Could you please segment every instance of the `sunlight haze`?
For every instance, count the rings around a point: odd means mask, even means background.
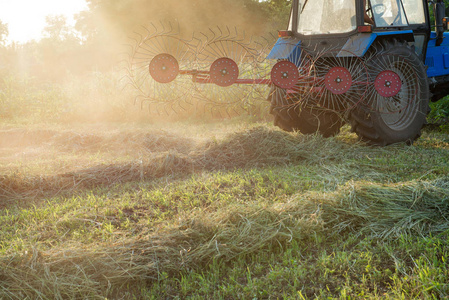
[[[39,40],[42,36],[42,31],[46,24],[45,17],[49,15],[63,15],[67,18],[68,24],[72,25],[74,24],[73,15],[88,8],[85,0],[42,0],[38,1],[32,0],[0,0],[0,20],[4,23],[8,24],[9,33],[8,40],[22,43],[32,40]]]

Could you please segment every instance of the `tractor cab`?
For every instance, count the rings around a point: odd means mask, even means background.
[[[293,0],[288,29],[279,33],[281,39],[278,44],[280,48],[284,48],[295,41],[310,49],[321,51],[326,48],[340,48],[345,50],[345,55],[363,57],[375,41],[384,38],[389,39],[393,38],[406,41],[413,44],[418,55],[424,60],[427,44],[430,38],[431,30],[428,8],[426,0]],[[286,49],[280,49],[275,48],[268,58],[286,59]]]

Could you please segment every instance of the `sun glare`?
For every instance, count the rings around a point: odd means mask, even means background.
[[[43,30],[46,24],[45,17],[49,15],[63,15],[67,18],[68,24],[74,25],[73,15],[88,8],[85,0],[5,0],[0,0],[0,20],[4,23],[8,24],[9,33],[8,40],[11,41],[22,43],[32,40],[37,40],[41,39]]]

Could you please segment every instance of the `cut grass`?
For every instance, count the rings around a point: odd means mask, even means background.
[[[216,261],[227,272],[226,264],[247,263],[251,266],[262,257],[278,264],[276,255],[285,255],[286,251],[299,251],[297,260],[303,256],[314,265],[304,269],[302,279],[308,278],[314,284],[310,288],[302,287],[305,294],[311,296],[318,293],[320,284],[327,284],[330,290],[320,292],[330,296],[341,292],[341,283],[351,289],[364,280],[359,271],[364,268],[362,275],[370,276],[367,293],[380,288],[387,293],[390,277],[383,274],[388,268],[404,285],[408,280],[402,273],[424,272],[418,266],[401,261],[427,259],[421,251],[403,252],[397,241],[415,239],[422,242],[434,236],[448,234],[447,207],[442,206],[448,195],[448,191],[443,191],[440,181],[426,183],[426,197],[415,198],[423,188],[419,182],[384,186],[361,182],[333,192],[307,192],[273,199],[274,190],[252,189],[254,196],[243,202],[236,189],[223,189],[217,199],[211,202],[200,201],[188,190],[184,195],[174,185],[163,198],[159,189],[149,191],[136,203],[128,203],[123,207],[106,198],[94,197],[77,198],[66,202],[63,207],[52,207],[53,212],[33,209],[21,212],[36,221],[31,234],[29,226],[15,227],[14,238],[22,231],[30,244],[6,252],[1,262],[3,271],[1,285],[4,291],[11,291],[25,279],[29,288],[21,290],[22,295],[32,297],[41,294],[49,298],[59,294],[63,298],[109,295],[114,296],[124,291],[135,293],[134,288],[155,284],[164,285],[164,276],[169,281],[183,274],[188,277],[201,273]],[[270,264],[263,260],[256,278],[262,281],[249,290],[257,294],[262,286]],[[440,268],[432,273],[439,278],[435,282],[444,293],[448,288],[443,279],[447,262],[442,259]],[[367,190],[399,198],[401,206],[387,199],[381,203],[372,204],[371,194]],[[440,247],[431,250],[442,257],[446,255],[447,237],[439,241]],[[369,260],[358,262],[359,256],[374,256],[377,266],[372,266]],[[222,180],[220,176],[202,185],[209,188]],[[289,282],[279,281],[268,287],[274,291]],[[361,203],[365,207],[375,206],[375,210],[370,215],[366,210],[360,214]],[[290,261],[281,276],[300,271],[287,269],[294,262]],[[240,285],[249,281],[240,279],[237,291],[249,296]],[[379,253],[370,251],[368,245],[379,244]],[[231,177],[234,184],[243,179],[237,174]],[[360,205],[348,205],[356,196]],[[409,290],[411,296],[419,295],[418,290]],[[334,276],[347,278],[333,283]],[[288,289],[292,289],[299,283],[296,279]],[[365,248],[366,253],[357,253],[359,247]],[[64,237],[62,242],[55,241],[62,233]],[[388,218],[394,209],[395,219]],[[11,220],[4,219],[5,223],[18,223]],[[306,276],[318,272],[313,279]],[[144,202],[152,207],[141,208]],[[136,198],[136,194],[125,197],[129,199]],[[108,285],[115,288],[109,290],[105,289]],[[265,186],[264,182],[259,182],[258,186]],[[258,178],[267,178],[262,173]],[[179,281],[171,282],[176,287]],[[306,266],[298,263],[297,268]],[[271,184],[278,184],[275,179]]]
[[[205,138],[196,133],[184,139],[176,135],[159,136],[144,160],[137,155],[114,164],[109,157],[144,148],[147,142],[138,134],[127,138],[121,133],[105,136],[93,133],[83,147],[82,155],[97,151],[99,163],[81,169],[71,166],[67,172],[41,176],[26,176],[21,173],[5,174],[1,181],[3,193],[0,221],[0,298],[24,299],[109,298],[115,299],[152,298],[217,298],[349,298],[443,298],[449,295],[448,277],[449,189],[447,149],[443,145],[445,136],[430,133],[413,146],[397,145],[385,148],[372,148],[357,144],[352,135],[346,132],[334,139],[285,133],[259,124],[219,138]],[[53,150],[71,154],[70,142],[57,141],[58,131],[46,141]]]

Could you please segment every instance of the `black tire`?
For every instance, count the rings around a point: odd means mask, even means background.
[[[394,41],[375,45],[372,56],[366,61],[371,84],[370,90],[367,94],[366,100],[350,112],[350,120],[352,129],[362,139],[370,144],[383,146],[400,142],[405,142],[410,144],[420,136],[422,128],[426,121],[430,94],[426,71],[423,63],[412,49],[405,43]],[[381,77],[383,70],[392,73],[396,73],[400,80],[396,79],[399,89],[396,95],[389,97],[381,95],[375,88],[376,79]],[[383,89],[389,88],[391,83],[386,79]]]
[[[340,133],[340,128],[344,125],[342,118],[337,113],[327,110],[321,109],[317,107],[313,107],[301,106],[299,99],[300,95],[293,95],[287,96],[285,90],[274,88],[270,93],[269,99],[271,103],[270,113],[274,116],[274,125],[288,132],[298,131],[304,134],[310,134],[319,133],[324,137],[330,137]]]

